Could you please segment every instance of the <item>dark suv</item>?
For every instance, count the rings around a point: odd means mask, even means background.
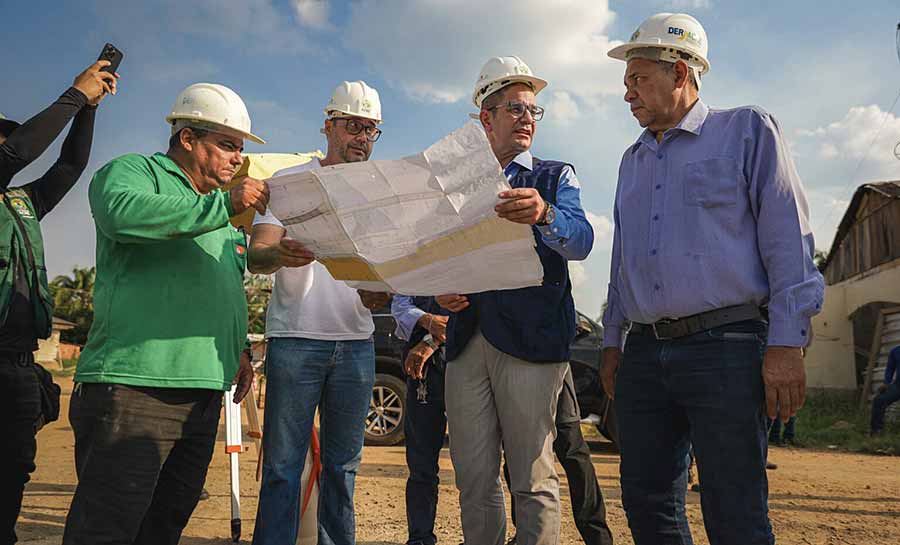
[[[370,407],[366,420],[365,445],[396,445],[404,439],[403,421],[406,413],[406,381],[402,370],[401,353],[405,342],[395,335],[396,323],[387,308],[373,313],[375,327],[376,375]],[[608,439],[617,444],[618,438],[612,404],[603,391],[599,378],[600,352],[602,337],[602,327],[579,312],[576,337],[571,346],[571,364],[576,393],[584,423],[592,424]]]

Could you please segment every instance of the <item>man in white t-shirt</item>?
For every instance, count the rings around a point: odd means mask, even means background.
[[[294,544],[297,538],[301,501],[301,479],[317,406],[320,411],[322,476],[320,488],[318,543],[322,545],[350,545],[356,542],[353,497],[356,472],[361,460],[367,411],[370,403],[375,371],[375,357],[372,336],[374,327],[370,311],[387,303],[390,295],[358,291],[333,278],[325,267],[300,243],[285,236],[286,229],[269,211],[254,218],[249,254],[249,271],[257,273],[275,273],[275,283],[266,319],[267,355],[267,389],[263,441],[264,458],[260,498],[253,539],[254,545]],[[381,132],[376,125],[382,121],[379,93],[361,81],[343,83],[337,87],[325,111],[327,118],[321,132],[326,135],[328,145],[326,158],[278,172],[283,174],[332,165],[367,160]]]

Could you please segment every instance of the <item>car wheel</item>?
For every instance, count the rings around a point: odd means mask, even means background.
[[[404,437],[404,426],[406,395],[406,383],[398,377],[386,374],[378,373],[375,378],[369,410],[366,418],[365,445],[388,446],[400,443]]]

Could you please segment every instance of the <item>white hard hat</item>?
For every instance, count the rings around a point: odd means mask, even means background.
[[[515,83],[524,83],[530,85],[536,95],[547,86],[548,82],[533,75],[531,70],[526,63],[516,56],[507,56],[503,57],[492,57],[482,67],[472,98],[473,104],[480,109],[484,98],[502,88]]]
[[[657,49],[658,60],[674,63],[680,60],[685,61],[694,72],[696,81],[700,85],[700,76],[706,74],[711,67],[707,58],[708,50],[707,35],[701,24],[692,16],[682,13],[659,13],[645,19],[627,42],[608,51],[608,57],[627,62],[632,56],[640,58],[639,52],[648,48]]]
[[[381,123],[381,104],[378,92],[373,88],[367,85],[363,80],[350,82],[346,80],[336,87],[329,102],[324,111],[328,117],[352,116],[374,120],[377,123]]]
[[[190,126],[245,138],[257,143],[264,144],[264,140],[251,133],[251,122],[246,106],[242,100],[234,91],[220,84],[196,83],[185,88],[178,96],[170,114],[166,117],[166,121],[173,124],[173,134],[184,127]]]

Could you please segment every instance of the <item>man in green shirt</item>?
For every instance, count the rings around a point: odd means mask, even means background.
[[[221,190],[242,164],[243,139],[264,142],[250,132],[250,119],[241,97],[222,85],[200,83],[189,86],[179,96],[167,121],[173,124],[168,153],[148,157],[131,153],[113,160],[94,174],[88,196],[97,229],[97,274],[94,297],[95,319],[77,368],[69,418],[75,435],[75,461],[79,481],[67,519],[63,541],[64,545],[111,544],[176,544],[199,498],[215,443],[223,392],[238,383],[235,402],[240,402],[250,387],[252,373],[246,353],[247,309],[243,285],[246,256],[245,236],[230,225],[229,218],[252,207],[263,213],[269,198],[265,183],[249,178],[227,193]]]

